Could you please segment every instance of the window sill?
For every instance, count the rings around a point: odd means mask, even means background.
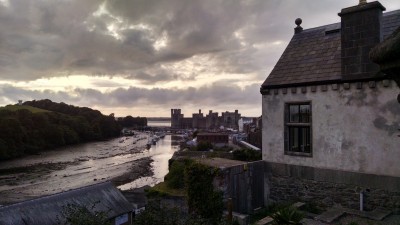
[[[294,156],[308,157],[312,157],[312,153],[296,152],[289,151],[285,151],[284,153],[285,155]]]

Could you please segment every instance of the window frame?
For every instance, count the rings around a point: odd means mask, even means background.
[[[310,101],[295,101],[291,102],[285,102],[284,107],[284,155],[299,156],[308,157],[312,157],[313,155],[313,142],[312,121],[312,102]],[[310,131],[309,138],[310,138],[309,143],[310,141],[310,152],[301,152],[291,151],[289,150],[290,144],[290,137],[289,128],[291,127],[308,127]],[[300,105],[309,105],[310,109],[309,117],[309,121],[307,122],[290,122],[290,106],[293,105],[298,105],[300,108]],[[300,112],[299,115],[300,117]]]

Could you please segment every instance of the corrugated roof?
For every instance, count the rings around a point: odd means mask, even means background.
[[[341,71],[341,34],[340,32],[341,24],[339,23],[332,24],[305,30],[293,36],[287,47],[268,77],[262,85],[262,88],[271,88],[283,86],[294,86],[305,85],[322,82],[332,82],[342,80]],[[385,38],[392,33],[396,28],[400,26],[400,10],[397,10],[383,14],[383,34]]]
[[[108,212],[108,217],[111,218],[124,214],[133,210],[132,204],[128,202],[118,189],[115,188],[111,182],[106,182],[69,191],[56,194],[22,202],[0,208],[0,225],[51,225],[58,224],[58,219],[56,218],[62,219],[62,212],[65,206],[69,204],[73,205],[84,206],[90,209],[95,203],[95,207],[93,210],[97,211]]]

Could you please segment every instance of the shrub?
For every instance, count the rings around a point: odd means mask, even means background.
[[[287,207],[283,208],[278,210],[278,211],[271,215],[271,216],[274,220],[274,224],[277,225],[301,225],[300,221],[303,219],[304,215],[298,211],[297,210],[296,208],[292,207]]]
[[[208,150],[213,148],[213,145],[209,142],[202,142],[202,141],[198,143],[196,149],[198,151],[208,151]]]
[[[188,198],[188,202],[189,210],[194,214],[200,217],[209,221],[209,223],[214,225],[220,223],[222,218],[222,213],[224,205],[222,199],[222,193],[218,191],[214,191],[213,181],[218,172],[218,170],[202,164],[198,163],[194,163],[187,167],[185,171],[186,185]]]
[[[262,159],[262,155],[261,151],[252,150],[250,149],[242,149],[238,150],[235,150],[233,153],[233,159],[243,161],[255,161],[260,160]]]
[[[168,187],[171,188],[177,189],[184,188],[185,184],[185,180],[184,178],[185,174],[184,171],[186,167],[193,163],[193,160],[187,159],[183,160],[177,160],[172,163],[170,167],[169,172],[165,177],[165,181]]]

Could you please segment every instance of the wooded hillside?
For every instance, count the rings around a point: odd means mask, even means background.
[[[26,154],[32,154],[66,145],[106,139],[119,136],[121,128],[112,114],[108,116],[102,115],[98,110],[94,110],[86,107],[78,107],[61,103],[57,103],[47,100],[31,101],[26,102],[21,106],[7,106],[0,109],[0,160],[14,158]]]

